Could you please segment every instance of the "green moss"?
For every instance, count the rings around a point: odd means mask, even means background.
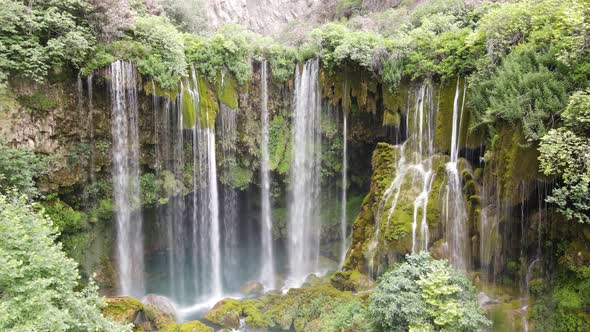
[[[210,84],[203,79],[202,77],[198,77],[198,89],[200,101],[200,119],[202,128],[208,127],[213,128],[215,124],[215,120],[219,109],[219,105],[213,89],[212,89]]]
[[[102,314],[106,317],[110,318],[117,322],[127,324],[133,323],[135,319],[140,312],[145,310],[144,305],[138,300],[134,298],[128,297],[118,297],[114,298],[107,298],[106,300],[107,306],[102,310]]]
[[[383,126],[393,126],[399,128],[401,119],[401,115],[405,112],[405,107],[407,102],[408,90],[408,84],[400,84],[395,93],[391,93],[388,87],[382,86],[383,117]]]
[[[182,324],[178,325],[174,331],[181,332],[213,332],[214,330],[213,328],[209,327],[202,323],[198,321],[189,321],[191,322],[186,322]]]
[[[528,196],[528,192],[523,193],[522,191],[533,186],[526,186],[539,178],[538,165],[538,150],[535,145],[530,143],[525,140],[522,130],[518,127],[505,127],[500,130],[495,138],[492,151],[492,160],[488,164],[490,168],[486,170],[497,176],[500,180],[500,190],[502,198],[516,205],[522,196]]]
[[[162,88],[159,84],[153,81],[149,81],[144,84],[143,89],[146,95],[152,95],[154,94],[159,97],[163,97],[167,98],[171,100],[175,100],[177,95],[180,91],[177,89],[166,89]]]
[[[28,109],[35,112],[44,113],[56,108],[59,104],[58,101],[50,98],[45,94],[41,92],[36,92],[31,95],[22,95],[17,97],[18,102]]]
[[[269,128],[269,152],[270,166],[271,170],[276,171],[280,174],[287,174],[290,167],[291,155],[291,137],[290,126],[282,115],[277,115],[271,120]]]
[[[225,74],[223,80],[219,79],[217,87],[217,94],[220,102],[230,108],[234,110],[238,108],[238,89],[239,87],[237,81],[231,75]]]
[[[196,120],[196,116],[197,106],[190,92],[188,87],[184,87],[182,91],[182,101],[183,123],[183,128],[188,129],[194,127]]]
[[[242,312],[242,305],[239,300],[233,299],[224,299],[216,304],[210,311],[205,314],[204,318],[209,321],[222,326],[232,328],[239,328],[239,320],[241,316]]]
[[[436,123],[436,127],[434,143],[436,148],[440,151],[446,152],[450,151],[450,148],[452,136],[453,116],[454,102],[457,85],[457,80],[450,80],[452,81],[442,83],[435,88],[435,96],[438,96],[438,107]],[[462,101],[460,96],[459,103]]]

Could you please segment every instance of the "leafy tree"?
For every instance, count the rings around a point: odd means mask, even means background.
[[[477,82],[473,89],[474,93],[473,101],[475,105],[482,124],[487,124],[493,127],[498,121],[514,125],[521,124],[524,130],[525,136],[530,140],[537,140],[547,132],[547,126],[556,121],[558,115],[565,106],[566,96],[564,86],[558,75],[545,66],[538,55],[526,48],[523,48],[507,56],[495,73]]]
[[[377,331],[485,331],[491,324],[484,316],[479,306],[474,288],[465,276],[451,268],[447,261],[437,260],[432,259],[429,253],[423,252],[416,255],[410,255],[406,257],[407,261],[381,277],[378,286],[370,298],[369,311]]]
[[[184,50],[184,40],[182,36],[170,22],[167,18],[159,16],[147,16],[139,17],[136,21],[135,34],[137,39],[147,47],[147,53],[145,57],[136,59],[140,72],[151,77],[156,81],[164,88],[171,89],[176,87],[181,77],[185,75],[187,66]]]
[[[79,292],[79,277],[75,262],[65,256],[61,249],[61,245],[55,243],[56,236],[51,220],[44,216],[42,212],[36,212],[23,197],[0,195],[0,258],[0,288],[2,292],[0,299],[0,330],[5,331],[130,331],[129,327],[119,325],[103,317],[99,310],[104,304],[97,293],[97,288],[93,283]]]
[[[323,330],[327,332],[338,332],[342,331],[353,332],[367,332],[372,331],[372,325],[366,306],[359,302],[360,301],[345,301],[339,304],[329,313],[324,313],[321,317]]]
[[[194,66],[198,71],[206,76],[209,81],[218,81],[225,67],[236,79],[241,84],[245,83],[251,76],[252,72],[251,64],[252,50],[254,46],[255,35],[245,30],[237,25],[229,25],[224,27],[216,34],[209,38],[204,38],[194,35],[190,35],[186,36],[186,53],[188,62]]]
[[[20,148],[11,148],[0,140],[0,193],[5,193],[13,189],[15,189],[22,193],[32,197],[38,194],[34,179],[36,178],[45,167],[46,164],[43,158],[39,157],[31,150]]]
[[[0,59],[6,59],[0,62],[1,70],[20,74],[38,81],[43,81],[51,68],[68,64],[80,68],[94,44],[94,37],[85,17],[90,8],[87,2],[82,0],[24,1],[2,0],[0,4],[2,9],[0,16],[2,23],[0,27]]]
[[[539,149],[540,153],[540,169],[547,176],[558,176],[560,180],[553,189],[551,195],[547,198],[548,202],[556,204],[560,212],[569,220],[575,220],[582,223],[590,223],[590,140],[587,136],[590,132],[590,95],[586,92],[578,92],[571,96],[569,104],[563,113],[564,127],[550,131],[541,140]]]

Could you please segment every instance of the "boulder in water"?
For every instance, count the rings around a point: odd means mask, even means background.
[[[106,298],[107,307],[102,310],[103,315],[115,321],[123,324],[127,324],[134,323],[138,317],[140,313],[144,311],[144,307],[142,303],[138,300],[134,298],[130,297],[114,297],[112,298]]]
[[[223,299],[216,304],[210,311],[205,314],[204,318],[209,321],[227,328],[237,329],[240,324],[240,316],[242,309],[241,305],[239,300],[231,299]]]
[[[152,306],[158,311],[167,315],[171,316],[174,320],[178,320],[178,314],[176,306],[174,302],[170,299],[164,296],[159,295],[155,294],[147,294],[142,300],[143,304]]]
[[[495,304],[499,303],[499,301],[490,297],[486,294],[484,292],[480,292],[478,295],[478,301],[480,306],[483,306]]]
[[[254,281],[249,281],[245,283],[240,287],[240,291],[244,296],[248,297],[253,296],[259,296],[263,294],[264,292],[264,287],[260,282]]]

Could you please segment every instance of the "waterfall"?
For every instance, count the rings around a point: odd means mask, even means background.
[[[262,127],[261,150],[261,164],[260,168],[261,176],[261,217],[262,261],[261,274],[260,279],[267,289],[275,289],[276,285],[275,277],[272,236],[271,202],[270,199],[270,177],[269,144],[269,125],[268,102],[268,62],[263,60],[261,74],[261,117]]]
[[[292,134],[292,156],[290,172],[288,232],[289,276],[289,282],[298,285],[302,283],[307,275],[317,271],[319,256],[320,230],[319,204],[320,188],[320,159],[321,155],[320,118],[319,59],[313,59],[306,62],[302,70],[298,64],[295,79],[295,85],[294,112]]]
[[[78,73],[77,76],[76,84],[77,100],[77,108],[78,116],[79,114],[81,121],[83,118],[83,84],[82,79],[80,73]]]
[[[193,224],[191,253],[193,257],[193,268],[195,276],[195,286],[204,292],[208,290],[211,297],[220,297],[223,293],[221,270],[221,243],[216,159],[215,150],[215,133],[207,112],[201,113],[199,107],[200,98],[198,90],[198,82],[194,69],[191,74],[192,81],[186,83],[186,88],[195,106],[196,122],[193,128],[193,205],[192,226]],[[200,119],[204,113],[206,119]],[[200,282],[196,281],[198,275]]]
[[[112,133],[113,139],[113,144],[112,148],[113,160],[112,170],[113,174],[113,187],[115,203],[115,212],[117,235],[117,246],[120,294],[141,297],[144,292],[144,261],[142,223],[142,218],[140,210],[139,160],[138,116],[137,83],[136,67],[129,62],[117,61],[111,65]]]
[[[444,216],[446,233],[446,241],[449,251],[449,260],[454,267],[461,270],[465,270],[468,268],[469,246],[469,239],[467,225],[467,214],[463,198],[462,185],[459,173],[458,166],[459,143],[461,124],[465,99],[466,84],[461,92],[460,85],[461,80],[457,79],[456,91],[453,105],[452,128],[450,155],[450,160],[446,165],[446,169],[448,180],[445,193],[445,200],[443,212]],[[460,98],[462,94],[463,99],[460,105]]]
[[[341,211],[341,246],[340,250],[341,254],[341,259],[340,263],[341,267],[344,263],[347,249],[347,182],[347,170],[348,166],[347,151],[347,109],[343,109],[343,141],[342,164],[342,176]],[[344,91],[348,91],[346,86]]]
[[[92,188],[93,188],[96,181],[95,166],[95,133],[93,115],[94,111],[93,96],[93,76],[92,74],[87,77],[86,81],[88,93],[88,105],[87,124],[89,139],[90,150],[89,163],[89,181]],[[91,206],[96,203],[96,194],[93,189],[88,198]]]
[[[427,209],[429,196],[434,177],[432,166],[432,158],[434,151],[432,143],[434,136],[434,122],[436,110],[433,103],[432,89],[429,84],[423,83],[414,93],[415,102],[413,112],[407,117],[408,140],[400,146],[400,154],[396,176],[384,194],[385,202],[389,201],[393,197],[392,203],[387,216],[388,225],[397,206],[404,183],[410,181],[419,191],[413,202],[412,237],[412,253],[428,249],[429,235],[427,220]],[[420,226],[420,238],[418,238],[418,226]]]
[[[223,200],[223,214],[222,218],[223,222],[223,246],[224,270],[230,271],[234,271],[238,264],[238,250],[237,245],[239,242],[237,231],[238,205],[238,195],[235,189],[229,185],[222,186]],[[220,139],[222,156],[221,163],[222,167],[221,171],[224,177],[228,179],[232,177],[235,170],[233,166],[237,164],[236,157],[237,135],[237,122],[236,120],[238,111],[229,108],[221,102],[220,107],[218,134]],[[232,274],[226,274],[229,278]]]
[[[408,140],[396,146],[395,152],[397,161],[395,177],[385,191],[380,201],[375,219],[377,223],[376,231],[369,246],[371,274],[374,268],[374,259],[377,253],[382,221],[388,227],[395,213],[400,212],[397,208],[400,202],[404,201],[404,205],[412,204],[412,241],[411,252],[416,253],[428,249],[429,241],[429,230],[427,222],[427,208],[434,179],[433,164],[434,149],[433,145],[436,108],[434,104],[433,91],[431,83],[423,83],[412,92],[413,106],[408,100],[406,124]]]

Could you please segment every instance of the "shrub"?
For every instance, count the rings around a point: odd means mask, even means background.
[[[32,197],[38,194],[34,180],[45,167],[46,165],[44,158],[37,156],[33,151],[26,149],[8,147],[8,146],[0,140],[0,193],[5,193],[11,189],[15,189],[22,193]]]
[[[484,316],[479,306],[474,288],[466,277],[451,268],[447,261],[435,260],[431,258],[429,253],[425,252],[416,255],[410,255],[406,257],[407,261],[381,277],[377,288],[370,298],[369,311],[377,331],[401,331],[416,330],[439,331],[485,331],[491,324]]]
[[[75,262],[64,255],[60,245],[55,242],[56,235],[51,220],[39,212],[35,212],[24,198],[0,195],[0,258],[2,266],[0,270],[0,286],[2,290],[2,296],[0,300],[0,330],[11,331],[130,331],[129,327],[119,325],[103,317],[99,310],[104,304],[97,293],[97,287],[92,283],[87,287],[78,292],[79,277]]]

